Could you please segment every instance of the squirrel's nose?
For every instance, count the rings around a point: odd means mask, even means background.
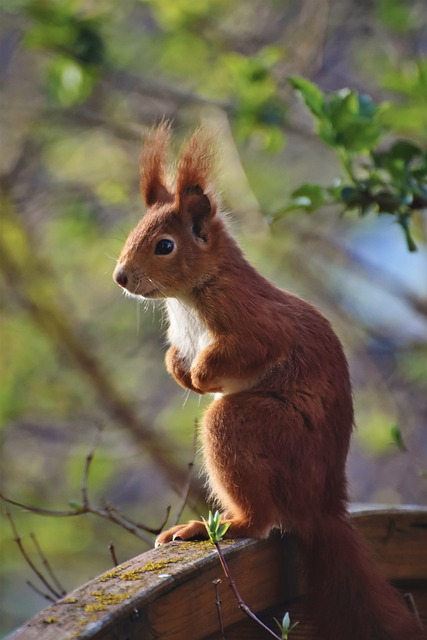
[[[115,269],[113,276],[113,277],[115,281],[120,287],[125,288],[128,282],[128,277],[124,268],[119,266]]]

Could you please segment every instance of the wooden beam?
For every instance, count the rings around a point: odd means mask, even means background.
[[[219,624],[214,581],[222,580],[218,587],[224,626],[227,630],[227,640],[264,637],[254,623],[247,620],[237,604],[222,573],[215,550],[209,542],[177,542],[142,554],[102,575],[71,593],[57,603],[48,607],[10,636],[10,640],[150,640],[161,638],[165,640],[198,640],[219,637]],[[266,541],[244,540],[221,543],[242,597],[255,613],[267,613],[270,624],[274,612],[292,611],[293,619],[301,614],[299,602],[304,593],[304,586],[299,566],[296,542],[292,537],[275,535]],[[427,597],[427,507],[400,507],[394,508],[359,505],[351,509],[352,521],[372,545],[380,567],[387,579],[404,583],[406,587],[418,589],[417,605],[424,616]],[[309,625],[304,625],[304,630],[295,629],[293,636],[295,640],[314,638]]]

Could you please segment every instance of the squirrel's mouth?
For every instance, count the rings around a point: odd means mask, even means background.
[[[158,289],[152,289],[145,292],[142,292],[137,289],[133,290],[132,289],[123,287],[123,291],[127,296],[138,299],[155,299],[165,297]]]
[[[161,293],[158,288],[154,288],[146,292],[136,292],[136,294],[144,298],[149,299],[161,297],[164,297]]]

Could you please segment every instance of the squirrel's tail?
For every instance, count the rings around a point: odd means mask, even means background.
[[[362,538],[345,516],[340,517],[326,516],[318,524],[317,530],[302,543],[307,563],[308,582],[311,595],[310,602],[320,636],[332,640],[427,640],[427,633],[421,629],[415,616],[409,611],[399,593],[381,576]]]

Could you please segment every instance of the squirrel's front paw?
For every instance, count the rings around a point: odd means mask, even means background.
[[[165,360],[166,362],[166,367],[168,371],[174,378],[178,384],[187,389],[189,389],[198,393],[203,393],[192,384],[190,372],[186,366],[184,361],[181,357],[178,350],[175,346],[171,346],[167,352]]]
[[[222,392],[223,388],[219,379],[213,380],[207,377],[206,378],[195,375],[192,373],[191,375],[192,385],[202,393],[215,393]]]
[[[208,370],[205,366],[196,364],[196,366],[193,366],[190,371],[192,385],[203,393],[213,393],[222,392],[223,390],[220,378],[214,378],[209,374]]]
[[[155,545],[156,548],[172,541],[184,541],[198,538],[207,539],[208,535],[204,523],[199,521],[190,521],[188,524],[175,526],[163,532],[156,538]]]

